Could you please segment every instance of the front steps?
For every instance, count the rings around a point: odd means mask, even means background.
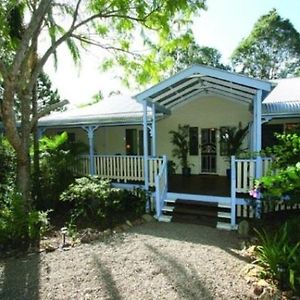
[[[200,201],[181,199],[173,199],[169,192],[169,197],[164,201],[164,205],[162,209],[162,214],[159,219],[159,221],[164,222],[171,222],[189,223],[209,226],[224,230],[232,230],[230,223],[231,213],[230,215],[231,210],[230,203],[228,199],[226,199],[222,202],[218,203],[214,202]]]

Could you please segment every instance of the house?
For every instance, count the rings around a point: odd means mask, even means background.
[[[267,170],[270,160],[261,158],[240,160],[233,157],[229,163],[220,140],[221,134],[225,129],[239,125],[249,125],[249,132],[244,142],[244,146],[253,152],[259,152],[263,145],[271,144],[271,132],[276,131],[279,127],[286,130],[300,123],[300,94],[296,88],[300,84],[299,78],[282,80],[277,82],[265,81],[218,69],[200,65],[192,66],[132,97],[119,95],[86,107],[49,115],[39,121],[40,132],[51,134],[64,130],[68,131],[72,139],[86,142],[89,146],[89,154],[84,158],[83,173],[96,174],[119,182],[119,186],[127,187],[142,183],[147,191],[151,186],[154,190],[157,218],[161,220],[170,220],[175,200],[214,203],[217,208],[217,214],[222,222],[217,223],[220,228],[236,228],[236,216],[243,214],[241,207],[247,205],[245,194],[253,184],[253,179],[261,176]],[[167,172],[167,160],[174,160],[172,153],[173,146],[170,142],[169,130],[176,130],[179,124],[189,124],[189,160],[192,165],[192,177],[185,178],[180,175],[180,168],[176,169],[178,174],[168,179]],[[224,176],[230,163],[232,173],[230,181]],[[226,220],[231,221],[227,225]]]

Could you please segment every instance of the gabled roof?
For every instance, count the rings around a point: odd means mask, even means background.
[[[218,95],[227,98],[244,102],[251,103],[257,90],[269,91],[273,88],[270,82],[252,78],[231,72],[197,64],[195,64],[148,89],[136,95],[134,98],[141,102],[146,101],[149,103],[155,103],[158,109],[170,109],[190,98],[200,95]]]
[[[263,102],[263,115],[276,117],[283,116],[300,116],[300,76],[295,78],[290,78],[275,80],[276,86],[266,97]]]
[[[72,109],[62,112],[56,112],[44,117],[39,120],[39,126],[47,126],[47,127],[80,125],[95,124],[99,124],[112,125],[117,123],[120,125],[133,124],[142,123],[143,109],[142,105],[129,96],[119,95],[105,99],[93,105]],[[151,117],[151,112],[148,108],[148,116]]]

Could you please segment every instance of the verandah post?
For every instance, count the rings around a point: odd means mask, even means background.
[[[254,100],[254,116],[255,130],[254,134],[255,142],[255,148],[254,150],[257,154],[256,161],[255,166],[256,164],[255,173],[255,178],[258,179],[262,176],[262,160],[259,154],[262,148],[262,90],[258,90],[256,96]],[[257,199],[256,211],[255,213],[257,218],[261,218],[261,199]]]
[[[147,117],[147,103],[145,100],[143,103],[143,143],[144,161],[144,180],[145,190],[148,191],[149,187],[149,174],[148,155],[148,136]]]
[[[152,133],[152,156],[155,157],[156,157],[157,153],[156,154],[157,150],[156,152],[157,149],[156,144],[156,112],[155,105],[153,102],[152,107],[152,131],[151,129]]]
[[[94,153],[94,131],[100,126],[94,125],[91,125],[87,126],[83,126],[82,128],[86,131],[88,135],[89,145],[89,171],[90,175],[95,175],[95,170]]]
[[[236,229],[236,171],[235,156],[231,156],[231,227],[232,229]]]

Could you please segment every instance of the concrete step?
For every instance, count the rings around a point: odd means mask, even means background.
[[[163,222],[171,222],[172,216],[162,215],[161,215],[158,220],[158,221]]]
[[[173,203],[173,205],[176,201],[176,199],[165,199],[164,202],[167,203]]]
[[[228,231],[232,230],[231,224],[229,223],[221,222],[217,222],[217,224],[216,228],[219,229],[224,230],[228,230]]]
[[[162,209],[163,212],[173,212],[175,208],[176,207],[172,206],[165,205]]]
[[[231,213],[229,212],[221,212],[219,211],[217,216],[219,217],[217,218],[222,218],[231,219]]]
[[[219,202],[218,207],[221,208],[231,209],[231,205],[227,203],[220,203]]]

